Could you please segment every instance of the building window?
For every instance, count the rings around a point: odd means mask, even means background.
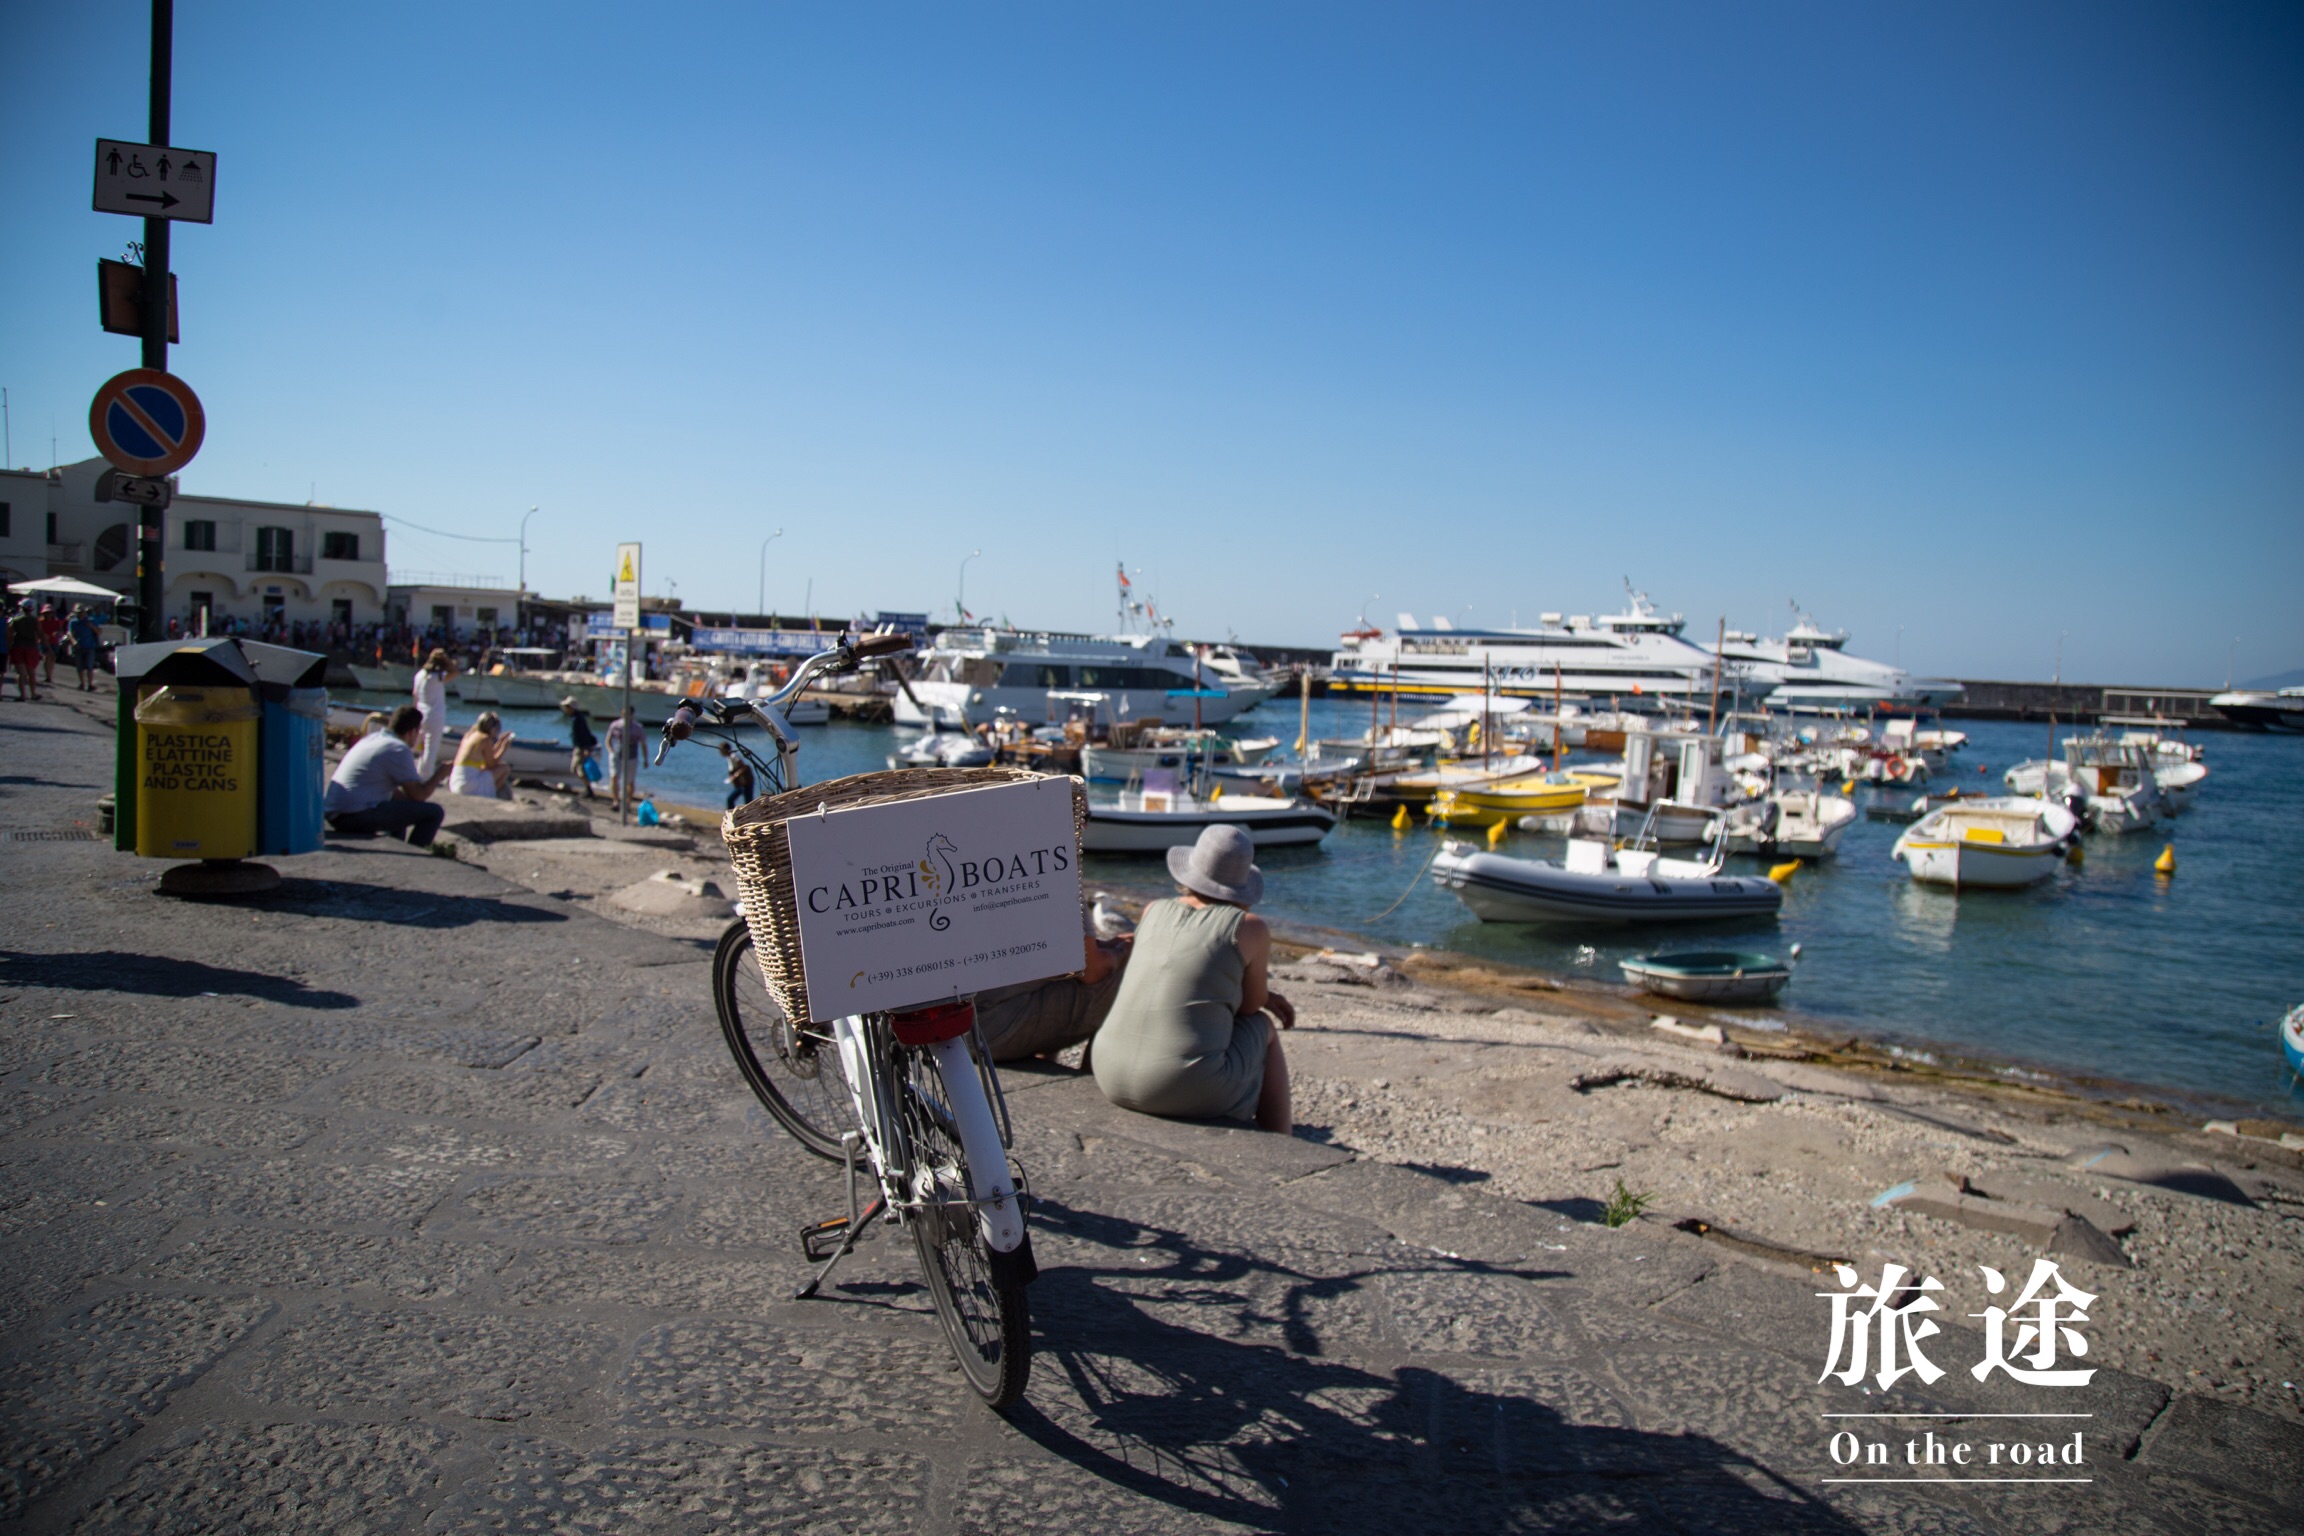
[[[11,504],[6,502],[0,502],[0,537],[8,537],[11,533]]]
[[[46,516],[46,541],[51,544],[59,542],[58,514],[50,511]]]
[[[280,624],[285,622],[285,597],[275,592],[268,592],[261,599],[265,623],[270,624]]]
[[[323,532],[321,554],[324,559],[355,561],[360,560],[359,547],[359,534],[352,532]]]
[[[93,568],[97,571],[107,571],[115,568],[128,559],[131,546],[131,531],[129,525],[122,523],[110,526],[99,534],[94,542]]]
[[[193,591],[190,595],[190,605],[192,624],[195,633],[204,635],[207,631],[210,616],[214,608],[213,592]]]
[[[183,524],[184,534],[184,548],[189,551],[213,552],[216,548],[216,523],[212,520],[188,520]]]
[[[292,529],[266,526],[257,529],[256,571],[292,572],[294,565],[294,535]]]
[[[339,598],[331,601],[332,624],[348,629],[354,624],[352,600]]]
[[[494,627],[497,621],[498,610],[493,607],[481,607],[476,610],[476,618],[478,623],[483,626]]]
[[[431,612],[431,621],[433,626],[453,631],[453,610],[451,606],[443,605],[433,605]]]

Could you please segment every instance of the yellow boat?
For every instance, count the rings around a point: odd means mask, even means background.
[[[1589,785],[1564,775],[1557,779],[1529,779],[1506,784],[1441,791],[1429,804],[1425,813],[1434,823],[1451,827],[1482,827],[1513,823],[1522,817],[1555,815],[1575,810],[1585,802]]]

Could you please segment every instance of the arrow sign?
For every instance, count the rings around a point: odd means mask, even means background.
[[[93,205],[95,211],[203,223],[211,223],[216,157],[208,152],[101,139],[96,141]]]

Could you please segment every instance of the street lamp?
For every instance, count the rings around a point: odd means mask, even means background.
[[[1366,607],[1380,598],[1381,593],[1370,593],[1364,600],[1361,606],[1359,617],[1359,627],[1366,628],[1367,624]]]
[[[2061,653],[2064,641],[2069,636],[2069,631],[2065,630],[2060,633],[2056,651],[2056,660],[2053,683],[2060,685],[2061,667]]]
[[[779,527],[762,542],[760,556],[759,590],[755,609],[765,618],[765,558],[768,545],[781,536],[784,530]]]
[[[966,623],[968,619],[964,601],[965,570],[968,563],[982,554],[981,549],[975,549],[960,563],[956,596],[956,609],[960,622]]]
[[[525,595],[525,557],[528,551],[525,539],[525,531],[529,519],[536,515],[539,508],[533,504],[521,520],[519,527],[519,587],[521,594]]]

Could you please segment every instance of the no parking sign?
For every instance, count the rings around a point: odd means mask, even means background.
[[[100,387],[90,407],[90,433],[104,459],[135,477],[163,477],[180,469],[196,455],[204,438],[205,416],[199,399],[188,384],[163,370],[139,368],[120,373]]]

